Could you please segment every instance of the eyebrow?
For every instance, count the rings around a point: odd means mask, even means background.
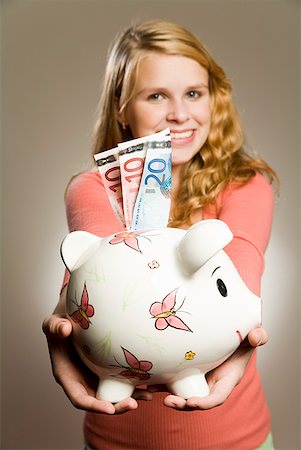
[[[212,277],[215,272],[222,267],[220,266],[219,266],[215,268],[212,273],[211,276]]]
[[[140,95],[144,93],[161,92],[169,89],[168,87],[158,86],[153,86],[149,87],[145,87],[136,93],[136,95]],[[186,91],[190,91],[204,88],[209,89],[209,87],[207,84],[203,83],[194,85],[190,86],[187,86]]]
[[[209,86],[208,85],[204,83],[199,83],[201,84],[191,85],[193,86],[188,86],[187,90],[188,88],[188,90],[192,90],[200,88],[207,88],[208,90]]]

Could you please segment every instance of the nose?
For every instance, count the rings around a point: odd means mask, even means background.
[[[169,122],[183,123],[189,119],[190,118],[190,114],[188,106],[183,99],[175,99],[171,101],[170,101],[168,106],[167,119]]]

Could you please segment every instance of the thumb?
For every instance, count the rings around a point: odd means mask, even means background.
[[[67,318],[60,316],[56,314],[54,314],[44,320],[42,325],[42,329],[47,338],[47,339],[62,338],[66,338],[71,334],[72,330],[72,326],[71,322]]]
[[[253,347],[255,347],[266,344],[268,341],[268,335],[267,331],[263,328],[261,327],[257,327],[249,332],[248,337],[249,344]]]

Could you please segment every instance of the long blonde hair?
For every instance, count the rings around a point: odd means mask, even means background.
[[[94,154],[117,145],[116,143],[133,138],[129,128],[123,127],[117,116],[126,111],[127,104],[131,99],[140,63],[149,52],[157,52],[168,55],[179,55],[191,58],[196,61],[208,71],[211,103],[211,126],[207,140],[196,156],[182,167],[181,175],[182,179],[181,187],[177,195],[177,206],[172,210],[173,219],[171,225],[177,226],[183,223],[189,223],[191,215],[195,210],[214,202],[216,197],[227,184],[234,181],[238,183],[245,183],[258,172],[264,173],[272,181],[277,178],[276,174],[262,159],[252,157],[243,149],[244,135],[239,118],[231,97],[232,86],[221,67],[215,62],[207,49],[195,35],[181,26],[174,23],[160,20],[153,20],[136,24],[128,28],[117,36],[109,51],[108,60],[103,82],[103,88],[98,110],[98,118],[95,129],[93,148]]]

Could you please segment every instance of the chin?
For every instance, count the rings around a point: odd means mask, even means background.
[[[180,166],[186,164],[192,159],[193,159],[193,155],[190,159],[186,154],[185,156],[173,156],[172,158],[172,162],[173,166]]]

